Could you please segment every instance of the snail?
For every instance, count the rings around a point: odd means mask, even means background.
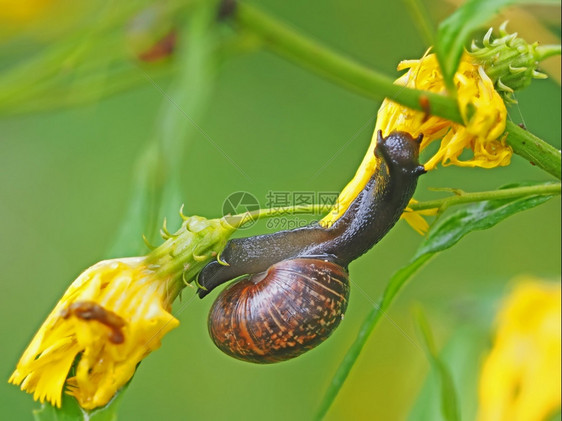
[[[367,251],[383,237],[398,220],[413,194],[417,184],[418,177],[427,171],[418,162],[421,135],[415,140],[409,133],[394,131],[385,138],[379,130],[374,154],[378,162],[377,169],[343,215],[329,227],[315,225],[263,235],[230,240],[221,254],[221,258],[207,264],[199,275],[200,288],[198,294],[202,298],[219,285],[244,275],[220,293],[211,308],[208,321],[209,332],[215,344],[225,353],[241,360],[259,363],[277,362],[293,358],[311,349],[327,339],[340,322],[346,310],[349,293],[348,264]]]

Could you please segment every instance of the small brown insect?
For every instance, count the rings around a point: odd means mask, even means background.
[[[426,95],[422,95],[419,99],[419,103],[424,113],[424,117],[423,121],[425,122],[431,115],[431,105],[429,99]]]
[[[113,312],[92,301],[79,301],[72,304],[61,312],[61,316],[66,319],[73,315],[83,320],[90,321],[96,321],[108,327],[111,331],[109,338],[110,342],[116,344],[120,344],[124,342],[124,335],[121,328],[126,324],[122,318]]]
[[[177,40],[177,32],[174,30],[172,30],[156,43],[148,50],[141,53],[138,56],[139,59],[145,62],[154,62],[163,59],[172,55],[176,46]]]

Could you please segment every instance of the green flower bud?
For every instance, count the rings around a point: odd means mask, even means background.
[[[161,276],[168,276],[188,284],[195,280],[198,273],[204,266],[221,252],[231,234],[235,231],[236,227],[229,224],[225,218],[217,219],[208,219],[197,216],[186,216],[180,211],[183,222],[181,227],[174,235],[168,231],[165,220],[160,234],[166,241],[147,256],[147,260]]]
[[[473,40],[470,53],[483,67],[487,74],[492,80],[496,89],[502,96],[506,102],[517,103],[513,96],[514,91],[519,90],[529,85],[533,79],[545,79],[547,75],[537,70],[539,62],[545,58],[554,54],[551,46],[540,47],[537,42],[530,44],[521,38],[517,38],[517,33],[509,34],[506,30],[507,21],[499,27],[500,38],[492,39],[492,27],[488,31],[482,41],[483,46],[479,48]]]

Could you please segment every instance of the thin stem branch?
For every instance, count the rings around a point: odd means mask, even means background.
[[[265,209],[261,209],[231,216],[226,216],[224,217],[227,223],[237,229],[241,228],[245,224],[249,221],[258,220],[286,215],[303,214],[323,214],[328,212],[332,209],[333,205],[327,205],[313,204],[311,205],[306,205],[282,207]]]
[[[513,198],[540,195],[555,195],[561,193],[561,183],[551,183],[553,184],[520,187],[480,192],[469,193],[461,192],[445,198],[409,204],[409,207],[415,211],[438,208],[443,210],[451,206],[490,200],[508,199]],[[265,209],[261,209],[231,216],[224,217],[227,223],[237,229],[238,229],[250,220],[259,220],[287,215],[306,214],[324,214],[332,209],[331,205],[312,204],[308,205],[282,207]]]
[[[254,33],[274,52],[339,84],[364,96],[380,100],[386,97],[413,109],[424,111],[420,100],[429,101],[432,114],[463,125],[457,102],[452,98],[425,91],[417,90],[395,85],[392,79],[335,52],[282,23],[256,8],[239,2],[235,17],[237,23],[245,29]],[[560,180],[561,157],[559,152],[547,143],[513,124],[508,122],[506,129],[508,136],[506,141],[516,153]],[[547,46],[542,55],[546,57],[560,53],[560,48],[556,46]]]
[[[545,59],[553,56],[560,55],[562,54],[562,45],[558,44],[559,45],[545,45],[537,47],[536,52],[539,54],[538,61],[541,61]]]
[[[561,183],[554,183],[552,184],[502,189],[491,191],[468,193],[463,192],[455,195],[440,199],[409,204],[409,207],[415,211],[438,208],[444,210],[451,206],[489,200],[497,200],[539,195],[556,195],[561,193]]]

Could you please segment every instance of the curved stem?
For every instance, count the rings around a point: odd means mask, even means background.
[[[562,45],[558,44],[559,45],[548,45],[540,46],[536,48],[536,52],[538,53],[538,61],[541,61],[545,59],[553,56],[560,55],[562,54]]]
[[[235,16],[236,21],[239,25],[252,32],[264,41],[266,45],[276,53],[302,66],[320,74],[345,87],[367,97],[381,100],[386,97],[413,109],[424,111],[419,100],[429,100],[432,114],[458,123],[463,124],[457,103],[453,98],[429,92],[412,89],[394,85],[392,79],[335,52],[278,21],[256,8],[239,2]],[[559,152],[547,143],[513,124],[508,122],[506,130],[509,134],[506,141],[516,153],[560,180],[561,157]],[[542,53],[543,58],[560,53],[560,46],[545,46]]]
[[[224,217],[227,223],[236,229],[240,228],[250,220],[258,220],[286,215],[305,214],[321,214],[329,212],[334,207],[332,205],[311,204],[313,205],[306,205],[282,207],[265,209],[259,209],[255,211],[250,211],[245,213]]]
[[[240,2],[237,7],[236,18],[238,24],[258,35],[274,52],[304,67],[314,71],[362,95],[375,99],[381,100],[388,97],[395,101],[414,109],[424,111],[420,100],[428,99],[431,106],[432,113],[458,123],[463,123],[456,101],[448,97],[430,92],[407,88],[395,85],[393,79],[339,54],[269,16],[255,7]]]
[[[520,197],[540,195],[552,195],[561,193],[561,183],[553,183],[553,184],[530,186],[502,189],[491,191],[468,193],[461,192],[455,195],[440,199],[415,203],[412,203],[408,206],[415,211],[439,208],[442,211],[451,206],[488,200],[509,199]]]

